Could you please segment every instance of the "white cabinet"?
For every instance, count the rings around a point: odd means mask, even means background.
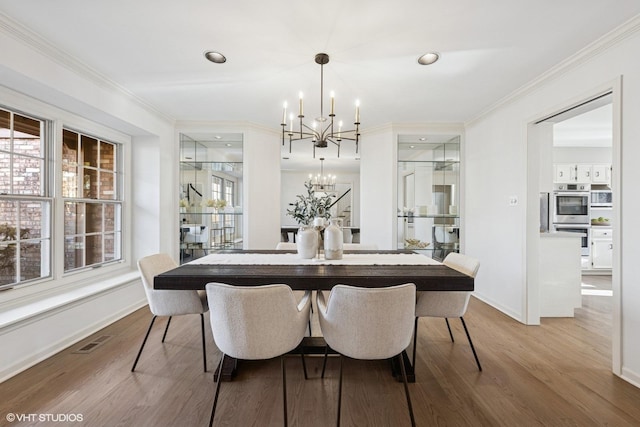
[[[613,237],[611,228],[604,228],[600,229],[592,227],[591,257],[593,269],[612,269]]]
[[[605,184],[609,184],[611,179],[611,164],[554,164],[554,183],[582,183]]]
[[[598,164],[596,165],[592,165],[591,178],[591,183],[602,184],[609,184],[611,180],[611,166],[607,164]]]
[[[574,308],[578,308],[582,306],[581,288],[581,237],[575,233],[541,233],[539,251],[539,289],[540,317],[574,317]]]
[[[577,164],[576,167],[576,182],[583,183],[588,183],[592,182],[592,166],[584,164]]]
[[[567,183],[576,182],[576,164],[555,164],[554,167],[554,176],[555,174],[554,182],[559,183]]]

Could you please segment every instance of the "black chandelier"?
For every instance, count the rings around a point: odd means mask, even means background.
[[[359,113],[359,101],[356,101],[355,108],[355,114],[354,129],[347,130],[343,130],[343,121],[338,121],[336,133],[334,124],[335,112],[335,97],[332,91],[330,95],[331,105],[329,119],[324,116],[323,105],[323,91],[324,87],[323,80],[323,66],[329,62],[329,56],[325,53],[319,53],[315,55],[315,62],[321,66],[320,93],[320,116],[315,119],[311,126],[304,123],[303,92],[299,93],[299,111],[297,117],[299,120],[299,126],[297,130],[294,130],[294,113],[289,113],[289,126],[287,130],[287,102],[284,103],[282,121],[282,144],[284,147],[287,134],[289,141],[289,151],[291,154],[292,142],[306,140],[310,139],[313,144],[313,157],[315,158],[316,148],[326,148],[330,142],[337,146],[338,158],[340,155],[340,147],[343,140],[355,141],[356,154],[358,151],[360,118]]]

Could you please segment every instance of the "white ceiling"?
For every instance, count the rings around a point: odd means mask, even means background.
[[[559,147],[612,147],[613,135],[613,113],[612,104],[608,104],[587,112],[554,124],[553,128],[554,142],[554,146]]]
[[[305,92],[305,114],[310,118],[319,116],[320,66],[313,61],[316,53],[327,52],[331,62],[324,67],[326,97],[331,89],[336,93],[336,118],[352,122],[355,98],[360,100],[362,129],[392,122],[462,122],[472,119],[504,97],[640,12],[640,0],[616,0],[614,4],[600,0],[548,0],[526,1],[492,0],[401,0],[382,2],[359,0],[292,1],[116,0],[0,0],[0,11],[160,111],[176,120],[227,121],[246,121],[279,130],[284,99],[296,106],[298,91]],[[427,51],[439,51],[441,60],[430,66],[417,65],[417,58]],[[208,62],[202,54],[208,50],[220,50],[227,58],[225,65]]]

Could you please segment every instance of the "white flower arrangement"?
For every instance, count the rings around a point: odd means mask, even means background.
[[[220,199],[206,199],[208,200],[204,200],[201,204],[202,207],[207,207],[217,209],[224,209],[226,206],[226,200]]]

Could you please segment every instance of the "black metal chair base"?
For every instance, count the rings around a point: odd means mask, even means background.
[[[209,427],[212,427],[216,409],[221,383],[224,379],[220,372],[222,372],[225,359],[229,359],[230,358],[223,353],[216,371],[217,375],[214,374],[214,381],[216,385],[212,410],[210,416]],[[286,388],[286,371],[285,362],[287,354],[280,356],[281,362],[283,398],[284,427],[288,427],[287,395]],[[300,347],[301,357],[305,381],[307,378],[307,373],[306,364],[304,356],[304,353]]]
[[[415,420],[409,391],[406,371],[403,356],[404,352],[397,355],[394,359],[396,359],[400,366],[401,374],[405,392],[406,399],[412,427],[415,427]],[[342,394],[343,372],[343,362],[344,356],[339,355],[340,359],[339,378],[338,397],[337,420],[337,426],[340,427],[341,419],[341,404]],[[325,360],[326,362],[326,355]]]
[[[463,317],[460,317],[460,319],[464,329],[479,371],[482,371],[482,367],[481,365],[474,346],[467,327]],[[414,329],[413,350],[412,361],[412,365],[415,370],[416,356],[417,337],[418,329],[418,317],[415,318]],[[447,318],[445,318],[449,334],[452,342],[455,342],[449,322]]]
[[[135,360],[131,370],[131,372],[134,372],[146,343],[154,323],[158,315],[153,315],[149,326]],[[204,371],[207,372],[206,347],[204,324],[204,314],[200,312],[201,322],[201,335],[202,343],[203,359],[203,363]],[[162,343],[164,343],[172,318],[172,316],[169,316],[162,338]]]

